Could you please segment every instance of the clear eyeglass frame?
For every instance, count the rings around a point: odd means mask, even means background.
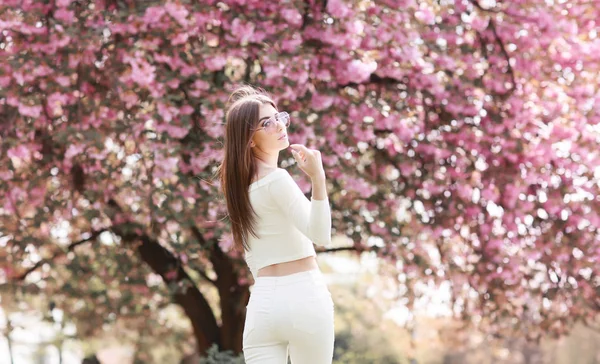
[[[276,127],[277,123],[282,123],[286,128],[289,127],[291,121],[290,116],[287,112],[283,111],[284,112],[279,112],[263,122],[262,126],[253,130],[257,131],[263,129],[269,133],[273,133],[276,131]]]

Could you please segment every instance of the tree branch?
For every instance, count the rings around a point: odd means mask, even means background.
[[[174,289],[172,296],[174,301],[182,308],[191,322],[199,353],[203,355],[214,342],[221,347],[220,330],[212,309],[207,300],[184,269],[180,260],[170,251],[145,233],[143,227],[138,224],[132,222],[127,224],[116,224],[110,229],[126,242],[133,245],[142,259],[155,273],[160,275],[165,283]],[[128,216],[123,216],[123,210],[115,200],[111,199],[107,205],[114,211],[107,211],[112,220],[120,216],[129,222]]]
[[[219,329],[216,319],[208,302],[185,271],[179,259],[157,241],[144,234],[125,230],[117,226],[112,230],[125,241],[130,243],[141,242],[137,247],[138,252],[145,263],[156,273],[160,275],[166,284],[175,288],[173,295],[174,301],[181,306],[191,322],[200,352],[203,353],[213,343],[220,344]]]
[[[204,270],[198,266],[197,265],[188,263],[188,267],[189,267],[199,274],[201,277],[213,285],[213,286],[217,287],[217,282],[209,277],[208,276]]]
[[[490,25],[489,26],[491,29],[497,43],[500,47],[501,51],[505,58],[507,62],[507,66],[509,75],[510,75],[513,86],[512,90],[510,92],[512,93],[516,88],[516,81],[514,71],[510,62],[510,56],[507,51],[504,45],[503,41],[497,31],[495,24],[491,19],[490,21]]]
[[[513,86],[511,91],[508,93],[512,93],[516,88],[516,80],[514,70],[510,63],[510,56],[505,48],[504,43],[502,39],[498,33],[494,20],[490,18],[488,27],[490,28],[494,36],[495,41],[499,46],[503,55],[507,62],[507,67],[510,78]],[[481,11],[491,11],[486,9],[481,6],[477,0],[470,0],[471,3]]]
[[[30,274],[39,268],[44,264],[52,262],[55,259],[61,256],[63,256],[72,251],[78,246],[95,239],[102,233],[108,230],[105,229],[92,232],[88,238],[85,238],[70,244],[65,251],[60,251],[56,252],[49,258],[43,259],[39,261],[20,275],[16,277],[16,281],[22,281]]]
[[[316,252],[320,254],[323,253],[334,253],[344,251],[351,251],[359,253],[366,252],[377,252],[382,249],[381,248],[376,246],[366,247],[365,247],[361,245],[357,245],[353,246],[348,246],[331,248],[317,247],[315,249]]]
[[[212,240],[208,243],[199,229],[195,225],[191,229],[194,235],[209,252],[209,258],[217,275],[216,282],[216,286],[219,292],[221,315],[222,322],[221,329],[221,342],[224,347],[229,347],[241,351],[243,323],[239,318],[245,316],[245,306],[249,299],[250,293],[248,284],[242,284],[239,282],[240,274],[240,270],[236,268],[235,260],[224,252],[220,247],[217,241]]]
[[[388,85],[405,84],[402,80],[400,80],[390,77],[382,77],[377,75],[373,73],[374,74],[371,74],[368,81],[361,83],[362,84]],[[349,87],[356,87],[360,84],[359,83],[351,82],[347,84],[340,84],[340,88]]]

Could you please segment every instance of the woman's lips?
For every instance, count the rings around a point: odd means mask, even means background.
[[[280,137],[279,140],[281,140],[287,137],[287,135],[284,135]]]

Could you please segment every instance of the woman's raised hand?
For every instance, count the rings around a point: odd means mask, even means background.
[[[292,148],[292,153],[301,170],[309,176],[313,180],[319,178],[325,178],[325,174],[321,158],[321,154],[319,150],[306,148],[304,145],[298,144],[291,144],[289,148]]]

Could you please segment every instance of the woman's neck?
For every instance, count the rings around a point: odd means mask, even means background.
[[[259,158],[255,158],[256,164],[258,171],[265,170],[269,170],[274,169],[278,167],[278,154],[276,155],[264,155]]]

